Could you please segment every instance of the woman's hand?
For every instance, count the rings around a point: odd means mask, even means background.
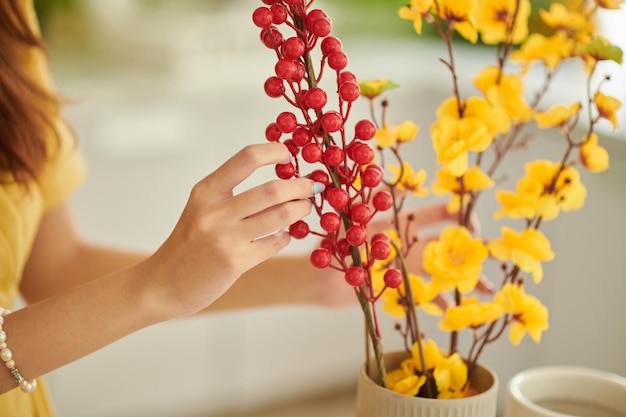
[[[173,308],[172,316],[191,314],[207,306],[219,297],[246,271],[276,254],[288,244],[290,238],[285,228],[310,213],[312,205],[308,199],[314,195],[313,183],[310,179],[272,180],[235,195],[233,189],[262,166],[288,163],[291,158],[286,146],[276,143],[247,146],[216,170],[194,186],[187,204],[173,232],[156,253],[145,261],[143,266],[153,281],[155,290],[166,307]]]

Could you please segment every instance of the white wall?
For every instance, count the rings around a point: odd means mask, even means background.
[[[264,128],[285,106],[264,96],[261,85],[273,68],[272,54],[258,43],[258,33],[249,20],[249,2],[214,15],[198,15],[183,21],[171,17],[117,14],[106,26],[113,29],[99,46],[110,57],[127,61],[123,67],[85,56],[82,68],[59,59],[54,69],[63,92],[81,101],[67,110],[90,166],[87,183],[72,202],[78,223],[85,235],[99,242],[150,252],[167,237],[184,204],[190,187],[240,147],[263,139]],[[362,326],[358,308],[335,311],[296,307],[224,314],[167,323],[147,329],[48,376],[61,417],[201,416],[217,415],[279,399],[351,386],[362,359]],[[518,348],[511,348],[505,340],[488,350],[483,360],[498,371],[502,385],[516,372],[534,365],[560,363],[593,366],[626,375],[626,326],[626,278],[623,265],[626,232],[624,179],[626,174],[626,142],[607,141],[613,160],[609,172],[582,176],[590,191],[584,210],[566,214],[547,228],[558,259],[546,266],[546,278],[536,292],[551,309],[551,327],[540,346],[526,341]],[[433,51],[413,43],[395,45],[398,49],[356,42],[344,42],[351,60],[350,67],[364,78],[389,76],[403,87],[392,94],[392,117],[399,121],[409,117],[425,124],[421,144],[416,145],[416,155],[432,154],[425,133],[436,104],[448,89],[442,67],[432,67]],[[548,136],[540,138],[538,151],[556,153],[558,140]],[[296,242],[287,252],[307,251],[312,242]],[[482,223],[486,237],[498,232],[487,217]],[[519,169],[523,153],[513,157],[512,169]],[[253,181],[274,177],[270,170],[254,177]],[[486,204],[485,212],[492,212],[493,204]]]

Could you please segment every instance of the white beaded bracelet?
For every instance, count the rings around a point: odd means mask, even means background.
[[[0,358],[4,361],[5,365],[18,384],[22,392],[27,393],[33,392],[37,387],[37,380],[28,381],[23,377],[17,368],[13,356],[12,351],[9,349],[6,341],[7,337],[6,333],[3,329],[4,317],[12,312],[11,311],[0,306]]]

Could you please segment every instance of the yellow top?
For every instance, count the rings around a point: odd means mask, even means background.
[[[0,306],[10,309],[14,306],[23,269],[27,261],[42,217],[45,212],[61,205],[82,182],[84,175],[84,161],[76,149],[75,141],[66,127],[59,122],[60,150],[51,153],[55,157],[46,164],[39,184],[33,184],[28,191],[18,184],[0,184]],[[51,417],[55,415],[45,386],[40,379],[39,386],[32,394],[24,394],[17,388],[0,396],[0,417]],[[52,88],[51,76],[45,58],[41,52],[32,50],[23,55],[34,75],[44,87]],[[22,0],[25,14],[37,32],[39,27],[34,10],[32,0]],[[50,145],[56,144],[56,138],[50,134]]]

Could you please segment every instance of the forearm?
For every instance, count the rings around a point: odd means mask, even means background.
[[[12,351],[16,365],[25,378],[30,379],[42,375],[95,351],[133,332],[165,319],[158,308],[159,304],[156,300],[157,291],[150,290],[150,281],[141,267],[133,267],[89,282],[19,310],[5,317],[4,329],[7,335],[7,344]],[[0,369],[0,394],[17,386],[15,381],[8,371]]]

